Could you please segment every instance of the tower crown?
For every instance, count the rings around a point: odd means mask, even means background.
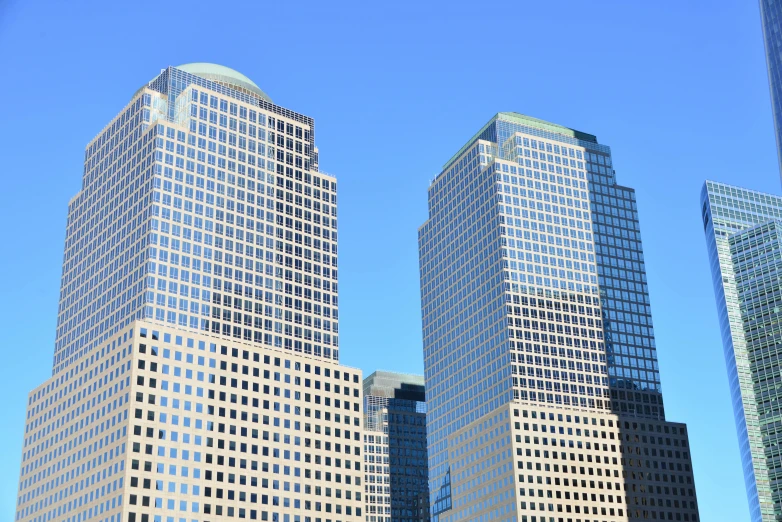
[[[224,85],[231,88],[242,91],[247,91],[262,98],[268,102],[272,102],[271,98],[264,92],[251,80],[243,74],[233,69],[218,64],[200,62],[196,63],[190,63],[177,66],[176,68],[183,71]]]

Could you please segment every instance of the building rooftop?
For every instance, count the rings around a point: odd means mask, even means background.
[[[520,125],[529,127],[583,141],[597,144],[597,138],[593,135],[573,129],[528,116],[515,112],[499,112],[494,116],[462,147],[445,163],[442,170],[447,170],[452,163],[458,158],[484,133],[484,131],[496,121],[501,120]]]
[[[371,395],[380,397],[397,398],[411,400],[425,401],[425,381],[423,375],[405,374],[378,370],[366,377],[363,382],[364,396]]]
[[[235,70],[218,64],[198,62],[200,63],[190,63],[176,66],[176,68],[185,72],[210,80],[223,84],[229,87],[250,92],[269,102],[272,102],[271,98],[265,93],[251,80],[246,76]]]

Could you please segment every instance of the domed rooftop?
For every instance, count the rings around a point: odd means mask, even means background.
[[[269,96],[264,93],[255,83],[246,76],[235,70],[221,65],[209,63],[190,63],[176,66],[177,70],[178,69],[196,76],[213,81],[238,90],[243,90],[255,95],[268,102],[272,102]]]

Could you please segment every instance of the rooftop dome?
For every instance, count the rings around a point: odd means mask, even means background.
[[[233,69],[221,65],[209,63],[189,63],[175,67],[178,69],[196,76],[216,82],[235,89],[248,92],[269,102],[273,102],[254,82],[244,75]]]

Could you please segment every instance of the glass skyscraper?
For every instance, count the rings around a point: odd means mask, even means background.
[[[241,519],[285,522],[362,521],[362,453],[363,407],[361,371],[339,365],[336,178],[318,170],[313,119],[277,105],[246,76],[220,65],[199,63],[167,68],[136,92],[125,107],[86,147],[82,188],[69,204],[52,378],[29,394],[17,504],[16,521],[186,522]]]
[[[657,519],[695,521],[699,519],[686,426],[665,420],[634,190],[617,185],[609,147],[598,142],[595,136],[516,113],[497,113],[447,162],[428,189],[429,216],[419,232],[430,490],[433,519],[440,521],[475,520],[550,522],[562,520],[601,521]]]
[[[782,125],[782,3],[778,0],[760,0],[760,9],[763,35],[766,57],[775,130],[779,161],[782,166]]]
[[[425,522],[428,518],[428,464],[426,450],[426,410],[424,380],[423,376],[376,371],[364,379],[364,402],[365,486],[366,522]]]
[[[779,235],[782,224],[782,197],[758,192],[707,180],[701,194],[701,208],[727,368],[751,517],[753,522],[782,520],[782,456],[779,449],[782,444],[782,432],[779,427],[782,371],[780,360],[782,341],[782,240]]]

